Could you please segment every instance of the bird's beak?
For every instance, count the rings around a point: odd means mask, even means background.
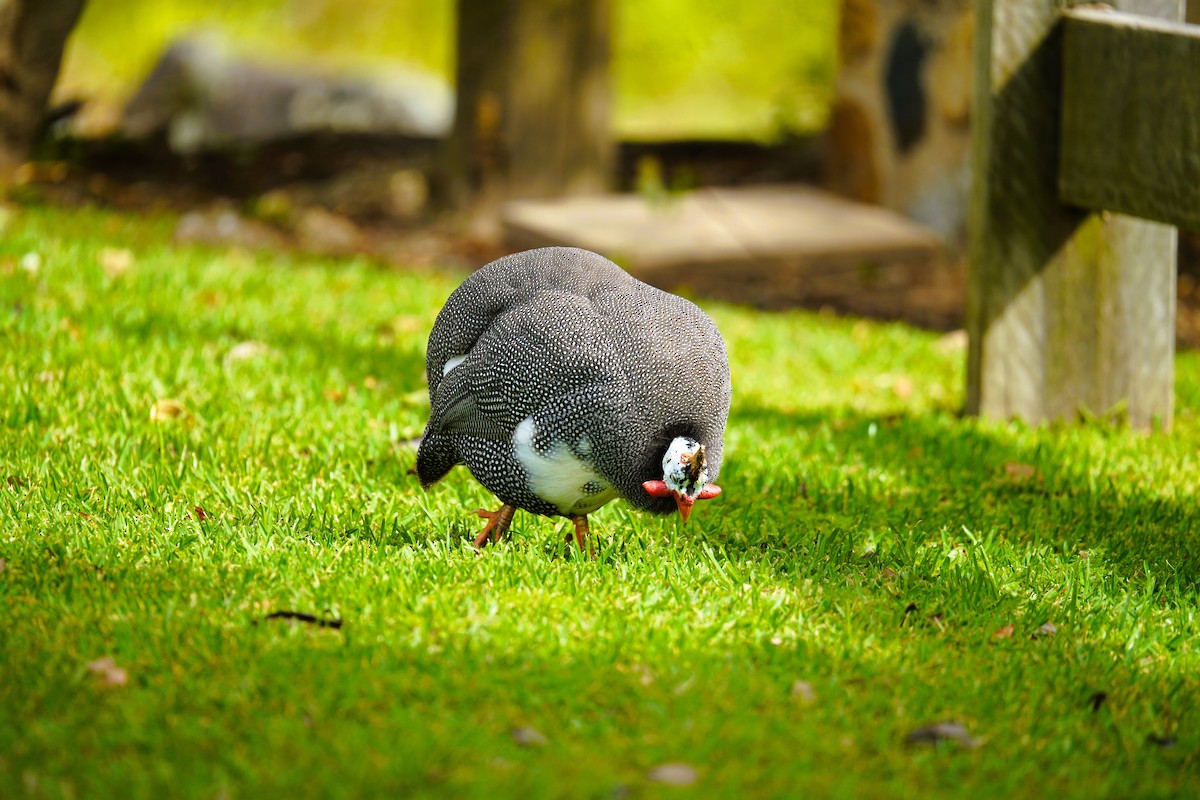
[[[643,482],[643,488],[653,497],[672,497],[675,501],[680,515],[685,523],[688,519],[692,508],[697,499],[710,499],[722,493],[720,487],[714,484],[708,484],[693,498],[668,488],[664,481],[657,480]]]
[[[686,523],[689,517],[692,508],[696,499],[676,492],[671,492],[675,501],[682,520]]]

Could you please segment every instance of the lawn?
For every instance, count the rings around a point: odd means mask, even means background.
[[[1051,430],[961,418],[962,344],[908,327],[803,313],[769,314],[707,304],[730,344],[735,392],[720,499],[699,506],[686,527],[612,504],[592,517],[600,559],[582,560],[562,543],[567,524],[519,513],[511,540],[477,555],[468,545],[480,522],[470,511],[495,504],[462,470],[426,494],[408,472],[428,405],[422,376],[424,335],[460,275],[384,269],[372,264],[172,246],[170,217],[24,208],[0,218],[0,796],[49,798],[470,797],[1168,797],[1200,794],[1200,503],[1200,357],[1179,356],[1177,421],[1172,434],[1139,435],[1102,422]],[[280,611],[313,615],[315,623],[270,616]]]

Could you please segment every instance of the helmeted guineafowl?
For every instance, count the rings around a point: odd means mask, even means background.
[[[505,256],[474,272],[448,299],[431,330],[426,359],[432,413],[418,451],[417,474],[426,488],[460,463],[504,503],[498,512],[478,511],[489,521],[474,543],[479,547],[504,536],[516,507],[547,516],[562,515],[575,521],[575,540],[582,551],[587,541],[587,515],[617,496],[652,513],[665,514],[677,509],[685,521],[695,501],[715,496],[722,459],[722,439],[731,399],[730,373],[724,342],[713,321],[693,303],[636,280],[606,258],[580,248],[550,247]]]

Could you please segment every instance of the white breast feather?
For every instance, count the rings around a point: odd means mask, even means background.
[[[587,515],[616,497],[616,493],[608,483],[577,457],[564,444],[558,444],[546,456],[535,451],[533,443],[537,430],[532,417],[527,417],[517,427],[512,438],[516,456],[528,475],[530,488],[535,494],[553,505],[566,515]],[[589,493],[583,488],[590,483],[602,487],[600,492]]]
[[[446,361],[442,368],[442,373],[443,377],[446,375],[459,365],[465,360],[466,356],[460,356],[454,357]]]

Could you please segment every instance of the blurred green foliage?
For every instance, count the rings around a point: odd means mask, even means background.
[[[814,130],[823,125],[834,74],[837,0],[806,0],[800,3],[738,2],[731,0],[627,0],[615,3],[615,126],[619,136],[640,139],[681,137],[775,139],[788,134]],[[450,78],[453,71],[453,0],[360,0],[351,4],[335,0],[91,0],[68,49],[58,95],[85,97],[116,109],[133,93],[165,47],[188,31],[219,30],[240,52],[257,57],[345,70],[370,70],[390,62],[406,62]]]
[[[660,138],[681,136],[773,139],[790,133],[817,130],[825,124],[835,71],[838,1],[812,0],[791,3],[720,0],[627,0],[617,3],[615,55],[616,125],[620,134],[634,138]]]

